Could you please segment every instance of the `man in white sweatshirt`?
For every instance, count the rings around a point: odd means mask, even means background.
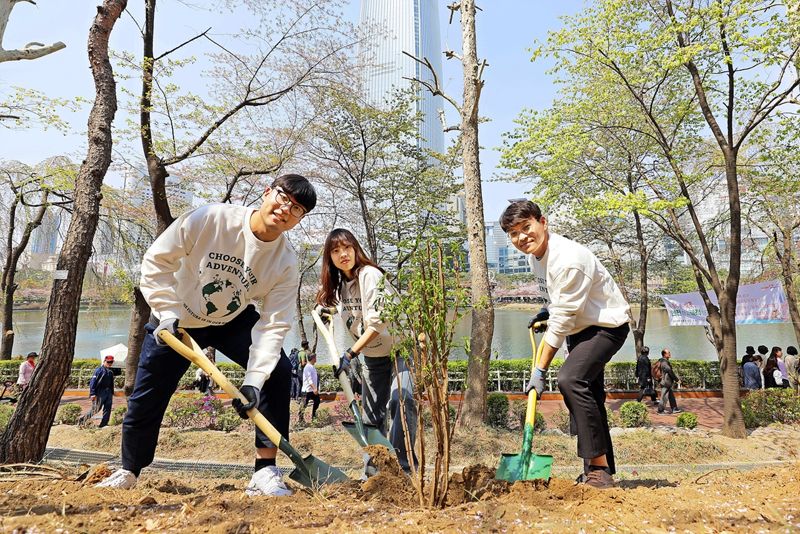
[[[312,185],[302,176],[289,174],[278,177],[264,192],[262,205],[258,209],[227,204],[211,204],[181,215],[153,243],[143,258],[140,288],[152,311],[141,351],[134,389],[129,401],[122,432],[122,468],[98,486],[128,489],[134,486],[141,470],[153,461],[160,426],[169,401],[190,363],[162,342],[158,335],[162,329],[174,333],[180,325],[203,347],[214,347],[247,370],[241,390],[248,403],[234,400],[234,406],[244,419],[249,408],[257,407],[282,435],[288,438],[291,364],[282,350],[283,341],[292,321],[298,284],[297,258],[283,233],[293,228],[316,205],[316,194]],[[277,449],[260,430],[256,430],[256,455],[254,475],[245,492],[249,495],[290,495],[275,464]]]
[[[566,339],[569,355],[558,374],[558,385],[568,409],[576,425],[578,456],[584,459],[584,474],[578,479],[589,485],[600,488],[612,487],[615,465],[605,406],[604,367],[622,346],[629,331],[629,306],[615,282],[596,256],[584,246],[549,231],[547,222],[538,205],[529,201],[518,201],[510,204],[501,216],[500,223],[516,248],[530,256],[530,263],[539,286],[548,296],[549,317],[540,358],[526,391],[535,389],[540,396],[544,390],[546,371],[558,349]]]

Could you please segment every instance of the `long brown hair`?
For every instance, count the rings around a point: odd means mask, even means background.
[[[324,306],[335,306],[338,302],[338,294],[345,277],[340,269],[335,266],[332,260],[332,250],[338,246],[352,246],[354,250],[354,265],[352,273],[356,278],[363,267],[368,265],[376,268],[383,272],[384,270],[368,257],[353,234],[349,230],[338,228],[331,231],[327,237],[324,246],[322,257],[321,280],[320,287],[316,299],[317,303]]]

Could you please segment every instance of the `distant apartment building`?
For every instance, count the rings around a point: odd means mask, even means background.
[[[489,270],[499,274],[510,274],[529,273],[531,271],[527,256],[515,248],[506,234],[502,229],[499,222],[486,222],[485,226],[487,262]]]

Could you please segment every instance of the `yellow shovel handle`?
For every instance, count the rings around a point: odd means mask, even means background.
[[[528,394],[528,398],[525,425],[534,425],[537,400],[537,394],[534,388]],[[532,347],[532,361],[531,374],[534,374],[536,368],[544,346],[544,342],[540,343],[537,349],[537,347],[533,328],[529,328],[529,335]]]

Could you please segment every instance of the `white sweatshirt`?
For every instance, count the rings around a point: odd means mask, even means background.
[[[140,288],[157,319],[177,318],[181,327],[196,328],[229,323],[252,302],[261,317],[251,331],[252,340],[244,384],[261,388],[277,364],[285,335],[289,330],[294,314],[296,293],[298,285],[298,271],[296,255],[283,235],[271,242],[261,241],[252,233],[249,220],[256,209],[225,204],[211,204],[183,214],[158,237],[145,254],[142,262]]]
[[[382,281],[385,275],[378,269],[371,266],[366,266],[361,269],[357,278],[343,283],[340,290],[338,310],[354,341],[359,339],[367,329],[371,327],[379,333],[361,352],[368,357],[382,357],[389,356],[395,340],[389,331],[389,325],[381,320],[381,314],[386,293],[392,293],[391,286],[387,283],[384,288]]]
[[[541,290],[547,294],[550,318],[544,340],[549,346],[557,348],[562,346],[566,336],[575,334],[590,326],[617,327],[629,321],[629,306],[610,274],[591,251],[582,245],[550,231],[547,250],[542,258],[538,259],[531,254],[529,260],[533,271]]]

